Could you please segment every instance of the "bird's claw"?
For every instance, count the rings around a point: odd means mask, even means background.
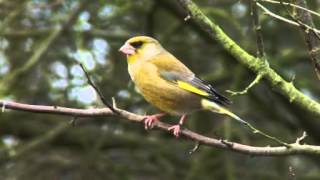
[[[154,125],[155,122],[159,120],[157,116],[153,115],[149,115],[151,116],[146,116],[144,121],[145,129],[147,130],[148,129],[152,129]]]
[[[179,124],[175,125],[174,125],[168,128],[168,131],[173,131],[173,135],[177,138],[178,138],[180,134],[181,128]]]
[[[145,116],[144,121],[145,129],[147,130],[153,128],[155,122],[160,120],[158,119],[165,115],[164,113],[158,113],[160,114],[149,115]]]

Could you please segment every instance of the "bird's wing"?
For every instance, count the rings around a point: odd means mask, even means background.
[[[155,56],[148,61],[150,63],[151,63],[157,67],[157,69],[163,70],[166,71],[173,71],[180,72],[184,74],[193,75],[194,73],[180,61],[168,52],[166,51],[163,52]]]
[[[173,83],[180,88],[184,89],[188,91],[201,96],[205,98],[215,102],[221,105],[225,105],[230,104],[230,102],[227,98],[220,94],[208,83],[207,82],[200,79],[193,75],[194,76],[186,76],[180,73],[172,71],[160,71],[160,76],[164,79]]]
[[[231,103],[227,98],[220,94],[208,83],[196,77],[192,71],[188,69],[185,65],[170,54],[166,53],[158,56],[150,61],[153,64],[157,67],[160,77],[174,84],[178,87],[193,93],[210,100],[222,105],[226,105]]]

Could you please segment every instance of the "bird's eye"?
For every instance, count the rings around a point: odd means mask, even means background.
[[[141,47],[143,44],[143,42],[141,41],[136,41],[138,42],[134,42],[130,43],[130,45],[137,49]]]

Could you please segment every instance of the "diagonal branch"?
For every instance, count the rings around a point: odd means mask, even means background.
[[[272,12],[268,9],[259,3],[256,4],[265,12],[265,14],[270,16],[279,20],[298,27],[304,27],[302,28],[306,29],[310,31],[313,31],[315,33],[320,33],[320,30],[308,25],[301,22],[297,22],[283,17],[276,14]]]
[[[251,14],[253,23],[253,27],[255,34],[256,38],[257,50],[257,57],[262,58],[264,58],[265,54],[264,49],[264,44],[261,29],[261,25],[259,21],[259,17],[257,7],[256,0],[251,0],[250,2],[251,10]]]
[[[18,159],[18,158],[23,156],[37,148],[51,141],[56,137],[67,130],[71,126],[67,123],[61,123],[46,133],[41,136],[38,137],[25,144],[15,147],[4,154],[1,154],[0,161],[0,162],[4,160],[13,160]]]
[[[91,78],[90,79],[89,73],[88,73],[83,65],[83,64],[80,63],[80,66],[84,73],[86,77],[88,82],[95,90],[99,96],[101,101],[103,102],[103,104],[115,113],[119,113],[114,108],[106,99],[99,88],[95,85]]]
[[[300,154],[307,155],[320,155],[320,146],[307,145],[303,144],[295,143],[290,144],[290,148],[283,146],[272,147],[268,146],[264,147],[259,147],[251,146],[233,142],[207,137],[187,129],[182,129],[181,135],[188,140],[196,141],[200,145],[204,145],[217,148],[236,152],[252,156],[282,156]],[[80,109],[63,107],[53,106],[33,105],[25,104],[14,102],[6,102],[0,100],[0,106],[4,109],[8,109],[27,112],[40,113],[61,115],[70,116],[83,117],[87,117],[108,116],[119,117],[126,120],[143,124],[144,116],[139,115],[117,108],[118,114],[114,113],[113,111],[108,108],[94,109]],[[169,132],[168,130],[169,124],[157,121],[154,127],[162,131]],[[7,112],[5,110],[3,113]]]
[[[262,74],[258,74],[255,78],[246,88],[241,91],[237,91],[227,90],[225,91],[231,94],[231,96],[241,95],[246,94],[249,90],[250,89],[255,85],[259,83],[262,77],[263,77]]]
[[[253,29],[255,33],[257,48],[257,57],[261,59],[262,60],[266,61],[265,56],[264,45],[263,38],[261,30],[261,25],[259,20],[259,16],[257,8],[256,0],[251,0],[250,3],[251,9],[251,13],[253,24]],[[249,90],[250,89],[257,84],[258,84],[263,77],[263,75],[262,73],[258,73],[254,80],[244,89],[241,91],[237,91],[227,90],[225,91],[229,93],[233,96],[237,95],[241,95],[246,94]]]
[[[9,13],[6,17],[0,24],[0,34],[6,30],[10,24],[23,10],[27,4],[28,4],[29,0],[25,0],[21,2],[16,9]]]
[[[301,28],[301,30],[304,35],[307,46],[311,60],[315,70],[318,79],[320,79],[320,41],[319,34],[316,33],[316,32],[306,29],[302,26],[300,26]],[[301,10],[302,9],[297,9],[297,21],[307,25],[311,27],[314,27],[314,23],[311,15],[310,12]],[[296,3],[302,7],[303,7],[307,8],[307,4],[305,0],[297,0]]]
[[[69,26],[73,25],[78,17],[82,11],[86,6],[86,4],[90,1],[86,0],[81,2],[77,8],[71,13],[67,20],[63,23],[61,27],[53,28],[52,31],[48,37],[41,42],[40,46],[26,62],[22,67],[16,69],[11,72],[4,78],[0,84],[0,91],[2,87],[4,90],[8,90],[5,88],[8,88],[8,84],[12,83],[17,77],[27,72],[28,71],[35,65],[39,62],[41,58],[47,51],[50,47],[61,34],[63,32],[67,29],[69,28]],[[0,33],[1,35],[1,30]]]
[[[269,10],[260,4],[258,2],[257,4],[261,9],[265,11],[266,14],[285,22],[293,25],[298,26],[304,35],[311,59],[313,65],[318,79],[320,79],[320,34],[320,30],[314,28],[314,23],[311,14],[311,12],[301,8],[301,7],[307,7],[306,1],[302,0],[297,1],[297,3],[301,5],[299,6],[293,6],[298,9],[296,9],[297,15],[297,17],[291,14],[291,12],[286,8],[285,4],[286,3],[281,0],[280,4],[284,6],[292,20],[290,20],[273,13]]]
[[[257,1],[270,3],[275,4],[277,4],[281,5],[282,4],[286,6],[290,6],[296,8],[307,12],[313,15],[320,17],[320,14],[316,12],[301,6],[294,4],[286,2],[271,0],[257,0]]]
[[[270,86],[274,89],[281,93],[287,100],[300,107],[306,111],[310,113],[314,114],[320,117],[320,104],[315,101],[309,97],[305,95],[300,91],[294,87],[293,83],[289,82],[285,80],[271,68],[269,66],[268,62],[255,57],[250,54],[243,49],[226,34],[224,32],[215,22],[216,21],[211,20],[206,16],[203,13],[191,0],[176,0],[186,9],[188,13],[191,17],[198,25],[202,27],[203,31],[204,31],[222,45],[224,49],[232,55],[242,64],[257,74],[262,74],[264,79],[266,79]],[[319,121],[319,118],[315,119]]]

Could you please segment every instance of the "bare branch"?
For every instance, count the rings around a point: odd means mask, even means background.
[[[112,98],[112,105],[107,102],[100,90],[93,82],[90,77],[88,73],[85,69],[83,65],[80,62],[80,65],[86,76],[89,84],[93,87],[98,94],[100,98],[105,105],[107,107],[113,112],[116,114],[119,114],[118,109],[116,106],[115,100],[116,99]],[[254,127],[253,125],[246,121],[242,120],[236,119],[238,121],[243,125],[248,128],[255,134],[259,134],[280,144],[281,145],[288,147],[290,146],[289,144],[283,141],[264,132]],[[255,84],[261,79],[262,75],[263,74],[259,74],[254,82],[252,83],[246,88],[247,90]],[[145,129],[148,129],[148,125],[146,123],[145,125]],[[160,115],[163,116],[163,115],[164,114]]]
[[[276,4],[282,4],[288,6],[294,7],[295,8],[300,9],[304,11],[308,12],[316,16],[320,17],[320,14],[316,12],[301,6],[294,4],[286,2],[277,1],[271,0],[256,0],[262,2],[266,2]]]
[[[29,70],[36,64],[39,62],[41,57],[46,53],[48,49],[55,41],[61,34],[63,31],[67,29],[70,25],[74,24],[75,20],[76,20],[83,9],[89,1],[87,0],[81,2],[79,6],[73,11],[64,23],[62,23],[62,26],[59,26],[53,29],[49,36],[41,42],[40,47],[40,48],[35,51],[32,56],[28,59],[24,65],[19,68],[15,69],[7,75],[6,76],[0,84],[0,89],[3,88],[6,90],[8,90],[4,88],[8,88],[8,84],[10,84],[16,78]],[[0,33],[1,35],[1,31],[0,29]]]
[[[301,25],[302,24],[309,30],[311,30],[315,32],[316,33],[320,33],[320,30],[317,29],[302,23],[301,22],[301,24],[296,22],[283,17],[276,14],[272,12],[268,9],[259,3],[256,4],[265,12],[265,14],[270,16],[287,23],[292,25],[300,27]]]
[[[238,95],[242,95],[247,93],[249,89],[250,89],[255,85],[259,83],[263,76],[262,74],[258,74],[255,78],[244,90],[240,91],[236,91],[228,90],[225,91],[229,93],[233,96]]]
[[[320,50],[319,52],[320,46],[320,35],[313,31],[309,31],[307,28],[302,25],[301,26],[301,31],[304,35],[305,39],[309,52],[310,57],[316,73],[316,74],[319,80],[320,78]],[[299,10],[295,11],[297,12],[297,17],[292,17],[300,24],[305,24],[311,27],[315,26],[311,15],[310,12],[297,9]],[[297,0],[296,3],[303,7],[307,7],[307,3],[303,0]]]
[[[253,27],[255,34],[256,38],[257,50],[257,55],[260,59],[261,58],[265,56],[264,47],[263,39],[261,31],[261,26],[259,21],[259,17],[257,9],[257,5],[255,0],[251,0],[250,2],[252,19],[253,19]]]
[[[282,156],[298,154],[320,155],[320,146],[316,146],[310,145],[291,143],[289,148],[285,146],[269,147],[258,147],[241,144],[234,142],[222,142],[221,140],[204,136],[197,133],[184,128],[181,131],[181,136],[185,138],[199,143],[199,144],[240,153],[252,156]],[[113,116],[122,118],[134,122],[138,122],[143,125],[144,116],[139,115],[120,109],[118,109],[119,114],[116,114],[108,108],[96,109],[81,109],[52,106],[33,105],[25,104],[14,102],[5,102],[5,108],[13,110],[30,112],[72,116],[81,117]],[[172,125],[158,121],[156,121],[154,128],[167,132],[169,132],[167,128]],[[0,106],[4,106],[4,101],[0,101]],[[228,145],[232,143],[232,146]]]
[[[287,100],[296,105],[307,112],[316,116],[316,117],[320,117],[320,104],[297,89],[292,82],[288,82],[273,69],[269,65],[267,61],[263,61],[259,58],[255,57],[247,52],[237,44],[234,40],[229,37],[215,21],[207,17],[192,0],[177,0],[190,16],[191,16],[192,22],[196,23],[209,37],[214,39],[228,52],[240,63],[252,71],[257,74],[262,73],[264,78],[269,85],[273,89],[284,96]],[[319,118],[315,118],[314,121],[319,121]]]
[[[114,107],[108,102],[107,101],[106,99],[100,90],[94,83],[91,79],[88,73],[83,65],[83,64],[80,63],[80,66],[81,68],[84,72],[86,76],[88,82],[95,90],[99,96],[104,105],[114,112],[114,113],[118,113]]]
[[[200,147],[201,144],[198,142],[196,142],[194,147],[192,147],[194,148],[190,150],[189,153],[190,155],[195,153]]]
[[[296,143],[297,144],[302,144],[302,141],[307,137],[307,133],[304,131],[301,137],[297,138]]]

